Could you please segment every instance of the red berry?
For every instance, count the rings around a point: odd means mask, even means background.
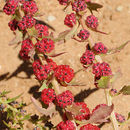
[[[89,15],[91,16],[87,16],[86,20],[86,24],[89,28],[96,29],[98,25],[98,21],[97,17],[93,16],[95,15]]]
[[[44,88],[46,89],[43,89],[41,95],[41,99],[43,102],[45,104],[49,105],[49,103],[50,103],[55,99],[56,95],[54,90],[49,88],[48,89]]]
[[[106,62],[100,63],[99,62],[95,64],[94,63],[92,67],[93,71],[92,71],[94,75],[95,73],[95,77],[107,76],[112,75],[112,72],[110,67],[109,64],[105,63]]]
[[[86,29],[84,29],[80,30],[80,32],[76,35],[82,40],[87,40],[90,34]]]
[[[123,115],[116,113],[115,112],[116,120],[120,123],[126,122],[125,121],[125,117]]]
[[[35,25],[36,21],[31,15],[26,15],[21,19],[23,20],[19,21],[18,26],[20,30],[24,30],[28,28],[31,28]]]
[[[41,38],[43,37],[41,36],[48,36],[49,35],[48,28],[46,25],[41,24],[37,24],[36,23],[35,28],[38,32],[38,37]]]
[[[72,2],[72,10],[77,12],[82,11],[84,11],[87,7],[87,5],[84,0],[76,0],[76,2],[75,0],[73,4]]]
[[[20,52],[20,56],[25,60],[27,60],[31,57],[27,55],[29,54],[29,53],[32,48],[34,47],[32,41],[29,39],[25,39],[27,40],[22,41],[21,49]]]
[[[79,129],[82,130],[100,130],[100,128],[95,125],[89,124],[83,126]]]
[[[74,70],[73,69],[68,66],[70,65],[61,65],[57,66],[58,67],[54,70],[54,74],[57,79],[61,82],[67,82],[68,83],[73,79],[74,75]]]
[[[112,89],[109,91],[111,96],[115,96],[113,95],[117,94],[117,90],[116,89]]]
[[[89,50],[85,50],[87,51],[84,53],[83,54],[81,58],[80,57],[80,62],[85,65],[87,65],[92,64],[95,58],[95,56],[93,52]]]
[[[71,0],[58,0],[61,5],[67,5],[70,1]]]
[[[75,119],[80,121],[83,120],[87,120],[89,118],[90,114],[89,108],[86,106],[88,105],[83,102],[77,102],[75,103],[77,106],[81,106],[83,108],[79,111],[83,113],[78,115],[77,116],[76,114]]]
[[[4,7],[3,6],[3,10],[7,15],[11,15],[15,14],[16,9],[18,6],[18,0],[8,0]]]
[[[54,42],[50,39],[44,38],[40,41],[38,41],[35,45],[36,49],[41,53],[50,53],[54,48]]]
[[[75,130],[75,128],[74,123],[69,120],[68,120],[64,122],[62,121],[57,125],[56,129],[59,130]]]
[[[71,105],[74,100],[74,97],[72,93],[68,90],[58,95],[56,98],[57,105],[63,108],[64,108],[69,105]]]
[[[96,110],[102,106],[108,106],[105,104],[100,104],[96,106],[92,111],[93,114],[95,111]]]
[[[8,24],[8,25],[12,31],[15,31],[16,30],[18,26],[17,27],[18,21],[15,19],[11,20]]]
[[[95,43],[94,48],[93,46],[94,51],[98,54],[106,54],[108,50],[104,45],[103,43],[99,42],[100,43]]]
[[[69,14],[67,14],[64,21],[64,24],[68,26],[69,27],[73,27],[76,23],[76,15],[73,13]]]
[[[35,1],[31,0],[32,1],[29,0],[28,1],[24,1],[22,7],[23,11],[27,14],[33,15],[34,14],[38,11],[38,8]]]

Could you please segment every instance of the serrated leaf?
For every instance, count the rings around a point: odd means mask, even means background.
[[[55,106],[53,103],[49,104],[49,105],[47,109],[43,108],[40,106],[38,104],[37,100],[32,97],[31,96],[31,100],[37,110],[41,113],[46,116],[52,117],[53,115],[57,113]]]
[[[130,41],[128,41],[126,42],[120,46],[116,48],[109,50],[107,54],[111,54],[119,52],[123,49],[124,49],[125,46],[130,43]]]
[[[119,95],[121,93],[125,95],[130,95],[130,85],[126,86],[125,86],[119,91]]]
[[[9,99],[6,99],[8,100],[4,102],[7,103],[7,104],[12,102],[19,98],[19,96],[20,98],[23,93],[21,93],[21,94],[13,98]]]
[[[93,124],[99,124],[105,122],[107,122],[107,119],[111,114],[114,108],[114,105],[113,104],[110,106],[105,105],[107,106],[101,106],[92,113],[92,115],[90,115],[90,119],[85,121],[82,121],[83,124],[93,123],[91,124],[95,123]]]
[[[103,7],[103,6],[97,3],[87,2],[87,7],[90,11],[92,14],[92,11],[98,11],[98,9]]]
[[[48,88],[48,87],[45,82],[44,82],[41,87],[40,86],[39,92],[42,92],[43,89]]]
[[[109,88],[109,85],[111,77],[109,76],[102,76],[98,81],[97,79],[98,87],[104,89]]]
[[[14,39],[10,41],[9,44],[10,45],[17,44],[21,42],[22,40],[23,42],[23,33],[21,31],[17,30],[15,32],[15,38],[12,38]]]
[[[130,118],[130,113],[129,111],[127,120],[129,120]]]

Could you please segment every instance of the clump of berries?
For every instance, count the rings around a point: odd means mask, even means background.
[[[47,90],[46,88],[42,90],[41,99],[45,105],[46,104],[49,105],[49,103],[50,103],[55,99],[56,95],[54,90],[49,88]]]
[[[40,41],[38,41],[35,45],[36,48],[39,52],[44,54],[45,53],[50,53],[54,48],[54,42],[50,39],[44,38]]]
[[[120,123],[126,122],[125,121],[125,117],[123,115],[116,113],[115,112],[116,120]]]
[[[94,51],[98,54],[106,54],[108,50],[107,47],[105,47],[103,43],[99,42],[100,43],[95,43],[95,44],[93,48]]]
[[[20,55],[22,58],[22,59],[26,60],[30,59],[29,53],[31,49],[33,49],[34,46],[33,45],[32,41],[29,39],[25,39],[27,40],[22,41],[21,50],[20,51]]]
[[[85,54],[84,52],[80,59],[80,61],[83,65],[87,65],[92,64],[95,58],[95,56],[93,52],[89,50],[86,50]]]
[[[71,28],[76,24],[76,15],[73,13],[69,14],[67,14],[65,18],[64,23],[65,25]]]
[[[100,128],[95,125],[89,124],[83,126],[79,129],[82,130],[100,130]]]
[[[57,105],[61,107],[61,108],[65,108],[66,106],[71,105],[74,100],[74,97],[72,93],[68,90],[56,96],[56,99]]]
[[[70,65],[61,65],[57,66],[57,67],[54,72],[55,77],[59,80],[60,83],[65,82],[63,83],[67,82],[68,83],[73,79],[74,75],[74,70],[73,69],[68,66]]]
[[[80,30],[80,32],[76,35],[82,40],[87,40],[89,38],[90,34],[86,29],[84,29]]]
[[[97,29],[98,25],[98,21],[97,17],[93,16],[95,15],[89,15],[91,16],[87,16],[86,20],[86,24],[89,28],[96,29]]]
[[[69,120],[65,121],[66,122],[62,121],[57,125],[56,129],[59,130],[75,130],[75,128],[74,123]]]
[[[15,31],[18,27],[18,21],[15,19],[11,20],[8,24],[8,25],[10,28],[10,30]]]

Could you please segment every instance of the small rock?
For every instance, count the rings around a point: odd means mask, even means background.
[[[47,17],[47,20],[50,22],[54,21],[56,18],[55,16],[51,15]]]
[[[121,5],[117,7],[116,10],[116,11],[121,12],[123,9],[123,5],[122,7]]]

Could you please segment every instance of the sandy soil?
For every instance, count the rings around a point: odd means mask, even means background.
[[[36,91],[38,91],[39,85],[32,73],[32,70],[30,64],[26,63],[19,59],[18,54],[21,47],[9,46],[8,44],[14,36],[12,32],[8,29],[8,24],[10,17],[0,12],[0,27],[1,31],[0,32],[0,91],[5,90],[9,90],[13,91],[9,95],[10,97],[15,96],[23,92],[23,94],[20,100],[24,100],[26,103],[30,103],[30,96],[32,95],[36,97],[40,94]],[[103,30],[105,32],[109,32],[109,35],[105,35],[93,32],[91,32],[91,36],[94,42],[102,41],[108,48],[114,48],[129,40],[130,40],[130,25],[129,27],[130,19],[130,0],[124,0],[120,1],[114,0],[111,1],[107,0],[100,0],[100,2],[103,6],[102,10],[94,14],[100,19],[99,30]],[[127,47],[119,53],[103,57],[103,60],[107,62],[111,65],[112,71],[115,72],[120,68],[120,69],[123,74],[123,76],[114,84],[114,88],[118,90],[125,85],[130,84],[130,45],[127,45]],[[57,0],[48,0],[50,1],[42,0],[37,0],[38,5],[40,11],[46,14],[40,18],[48,23],[56,29],[56,33],[60,32],[68,28],[64,26],[63,21],[66,13],[62,11],[63,6],[59,6]],[[66,51],[67,53],[54,59],[58,64],[68,64],[73,67],[75,71],[79,70],[82,66],[79,61],[80,57],[85,50],[86,43],[78,43],[73,40],[69,40],[67,43],[56,46],[55,53]],[[95,86],[93,84],[93,77],[90,71],[80,72],[76,75],[75,80],[85,83],[87,85],[81,87],[77,86],[73,87],[69,87],[66,89],[72,90],[73,94],[77,94],[84,90],[89,92],[89,88],[94,90]],[[122,114],[127,118],[128,111],[130,113],[130,96],[124,96],[120,95],[113,100],[115,107],[115,111]],[[85,101],[90,109],[91,111],[97,104],[106,103],[103,90],[98,90],[86,96]],[[27,108],[28,112],[33,113],[33,114],[38,113],[31,103]],[[105,130],[112,130],[112,125],[109,123],[107,123],[100,129]],[[27,129],[32,130],[32,125],[28,122],[26,122],[25,130]],[[50,15],[54,16],[56,19],[53,21],[47,21],[47,17]],[[58,116],[52,121],[56,124],[62,119]],[[121,126],[121,130],[128,130],[128,125]],[[4,2],[1,0],[0,3],[0,9],[2,9]],[[99,0],[95,1],[99,3]]]

